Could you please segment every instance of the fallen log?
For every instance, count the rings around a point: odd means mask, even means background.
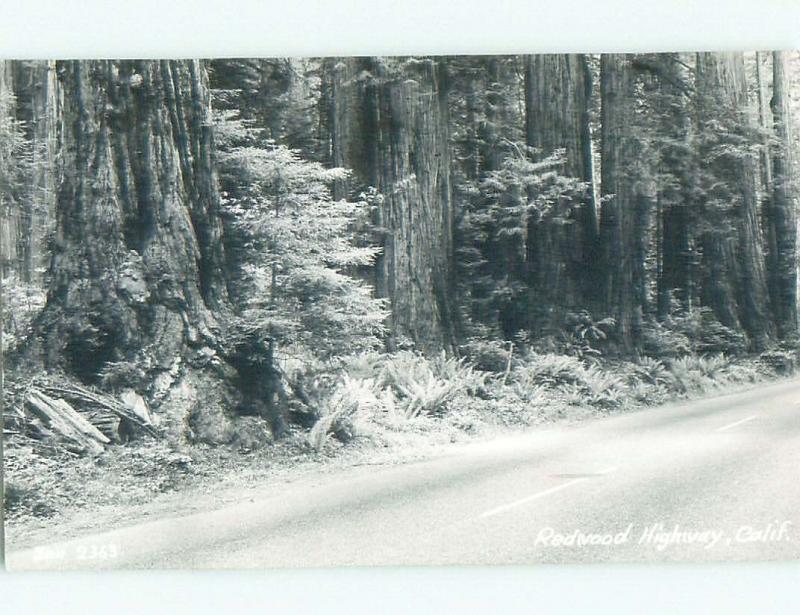
[[[3,435],[24,438],[37,446],[48,444],[55,450],[65,450],[76,454],[99,453],[108,443],[119,443],[143,435],[159,437],[158,417],[151,412],[145,400],[133,390],[126,390],[117,398],[58,376],[39,376],[10,387],[9,402],[4,409],[4,430],[16,432]]]
[[[52,397],[65,399],[86,414],[92,417],[91,422],[100,421],[104,427],[103,431],[115,441],[119,439],[119,431],[122,422],[126,423],[126,429],[134,431],[140,431],[152,436],[158,436],[158,430],[152,415],[143,399],[132,391],[123,396],[122,402],[115,398],[69,382],[48,380],[37,383],[37,387]]]
[[[111,440],[101,432],[69,404],[61,399],[55,399],[35,389],[30,389],[26,401],[26,407],[40,419],[45,429],[52,432],[54,436],[65,441],[67,447],[77,451],[98,454],[102,452],[105,444],[109,444]]]

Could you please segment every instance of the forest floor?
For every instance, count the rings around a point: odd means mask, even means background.
[[[453,447],[554,423],[576,422],[667,403],[750,388],[779,376],[754,359],[716,364],[699,359],[688,365],[672,366],[672,372],[652,364],[640,382],[631,387],[631,376],[625,381],[594,369],[580,374],[580,380],[569,370],[582,369],[577,362],[552,355],[489,382],[480,396],[464,392],[446,402],[446,413],[424,413],[392,423],[357,420],[353,437],[346,442],[295,428],[284,439],[252,450],[230,447],[150,439],[109,447],[97,456],[78,456],[65,452],[44,456],[23,445],[5,446],[6,543],[16,549],[135,524],[144,520],[210,510],[247,499],[250,490],[292,482],[309,475],[331,475],[355,470],[359,466],[385,466],[429,458],[451,451]],[[552,386],[526,384],[526,377]],[[620,400],[621,390],[629,397]]]

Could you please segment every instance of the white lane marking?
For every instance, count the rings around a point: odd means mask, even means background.
[[[487,518],[507,511],[514,508],[528,503],[550,494],[560,491],[569,487],[588,480],[592,477],[587,476],[574,479],[553,487],[533,494],[522,499],[485,511],[478,518]],[[610,467],[595,473],[598,475],[603,475],[614,471],[617,467]]]
[[[717,429],[714,431],[721,432],[730,429],[742,424],[758,418],[758,415],[753,415],[740,420],[724,426]]]

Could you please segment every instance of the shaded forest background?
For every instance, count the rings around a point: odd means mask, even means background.
[[[121,399],[134,414],[99,426],[110,442],[124,440],[143,422],[178,439],[251,448],[294,431],[308,432],[315,448],[356,438],[367,420],[387,423],[464,412],[501,416],[511,408],[592,406],[606,410],[632,403],[656,403],[713,382],[752,382],[760,372],[791,372],[798,348],[797,287],[798,53],[771,52],[173,61],[18,61],[0,65],[0,189],[2,196],[3,346],[10,386],[6,436],[53,438],[53,425],[31,424],[26,402],[33,381],[53,399],[73,387]],[[80,412],[80,396],[66,399]]]

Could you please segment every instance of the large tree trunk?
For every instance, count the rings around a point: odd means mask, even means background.
[[[5,275],[7,269],[17,270],[18,266],[19,213],[17,204],[9,185],[13,180],[10,169],[13,163],[11,144],[12,134],[16,127],[14,119],[14,96],[12,62],[0,60],[0,180],[4,184],[0,190],[0,274]]]
[[[354,61],[347,59],[330,58],[323,61],[322,70],[324,82],[323,101],[325,105],[325,110],[322,114],[326,119],[328,131],[330,135],[328,158],[331,167],[344,168],[348,159],[352,159],[352,155],[348,156],[347,147],[349,143],[348,135],[352,133],[352,114],[348,112],[348,108],[354,103],[353,88],[347,87],[354,74]],[[333,191],[333,199],[338,200],[349,197],[350,186],[348,179],[334,181]]]
[[[603,275],[601,281],[605,296],[606,312],[615,317],[618,342],[623,350],[631,352],[640,339],[645,285],[643,257],[647,223],[652,201],[650,182],[637,175],[640,170],[641,154],[636,128],[634,88],[635,82],[631,55],[609,54],[601,57],[602,143],[602,186],[603,203],[600,221]]]
[[[660,248],[657,311],[659,318],[663,319],[671,314],[674,299],[684,312],[692,307],[693,282],[692,278],[694,254],[692,229],[693,225],[694,180],[692,152],[692,116],[689,104],[691,86],[689,70],[679,54],[660,54],[655,58],[659,87],[659,127],[664,142],[659,144],[658,156],[660,184],[658,192],[658,202],[660,214]]]
[[[770,334],[767,303],[766,271],[761,247],[756,186],[756,160],[748,153],[740,155],[726,155],[724,148],[728,144],[715,141],[730,138],[720,132],[720,127],[739,135],[748,127],[747,94],[743,55],[739,53],[699,53],[697,59],[697,73],[701,129],[711,134],[711,147],[700,148],[700,159],[707,168],[712,181],[705,194],[706,233],[704,258],[709,275],[706,299],[724,325],[733,326],[740,322],[755,349],[763,346]],[[713,212],[721,202],[732,206],[735,215],[732,237],[727,238],[714,226],[718,215]],[[734,147],[741,137],[734,136]]]
[[[734,282],[736,273],[734,232],[729,228],[728,216],[721,209],[718,203],[731,201],[733,197],[729,194],[717,198],[713,188],[726,189],[727,183],[718,183],[716,176],[720,169],[711,162],[713,153],[719,145],[719,130],[710,124],[715,121],[724,119],[722,112],[725,108],[719,100],[720,85],[716,70],[717,62],[713,53],[697,53],[695,62],[696,84],[695,116],[697,140],[695,151],[699,175],[698,190],[701,195],[698,205],[698,217],[702,225],[698,240],[701,256],[700,302],[711,309],[719,322],[732,329],[741,329],[737,299],[734,288]]]
[[[358,184],[376,187],[382,198],[376,205],[374,222],[383,238],[383,252],[376,262],[376,294],[391,301],[389,348],[400,338],[408,338],[420,349],[428,351],[455,347],[455,307],[453,303],[453,205],[451,191],[445,60],[419,59],[396,66],[397,60],[372,59],[352,60],[356,65],[338,67],[333,94],[348,101],[353,99],[347,85],[356,89],[357,104],[350,105],[348,117],[341,102],[333,101],[333,162],[354,169]],[[362,126],[355,137],[346,135],[341,125]],[[356,70],[360,71],[359,80],[345,78]]]
[[[56,191],[57,187],[56,159],[61,131],[60,120],[60,104],[54,61],[19,61],[13,63],[16,101],[16,117],[22,127],[24,136],[30,145],[31,157],[31,177],[25,205],[20,221],[20,233],[18,245],[21,278],[28,283],[42,284],[44,271],[49,263],[47,251],[43,244],[46,236],[52,229],[55,212]]]
[[[528,228],[527,257],[530,290],[529,299],[530,331],[535,336],[552,333],[559,327],[565,311],[581,306],[592,305],[596,299],[595,271],[598,228],[597,212],[594,196],[594,180],[589,110],[592,87],[592,77],[586,57],[580,54],[527,56],[525,66],[526,144],[536,150],[536,158],[542,159],[563,148],[565,158],[561,173],[586,183],[586,189],[581,201],[570,216],[569,224],[556,224],[548,220],[531,217]]]
[[[170,382],[179,367],[219,347],[220,316],[229,309],[224,279],[219,202],[213,162],[214,148],[206,74],[199,61],[70,61],[57,64],[59,85],[63,92],[63,121],[62,180],[58,191],[56,232],[46,307],[38,320],[37,331],[45,366],[66,370],[86,382],[97,382],[100,373],[118,361],[134,362],[148,372],[147,381],[158,387]],[[206,390],[204,404],[224,414],[228,400],[214,397]]]
[[[790,108],[788,102],[786,60],[786,52],[776,51],[772,53],[773,63],[773,93],[771,104],[776,140],[776,146],[771,150],[772,180],[772,194],[767,218],[769,233],[773,240],[770,252],[770,282],[773,312],[779,336],[784,339],[796,336],[798,331],[797,296],[798,273],[797,268],[797,221],[796,206],[791,192],[793,167]]]

